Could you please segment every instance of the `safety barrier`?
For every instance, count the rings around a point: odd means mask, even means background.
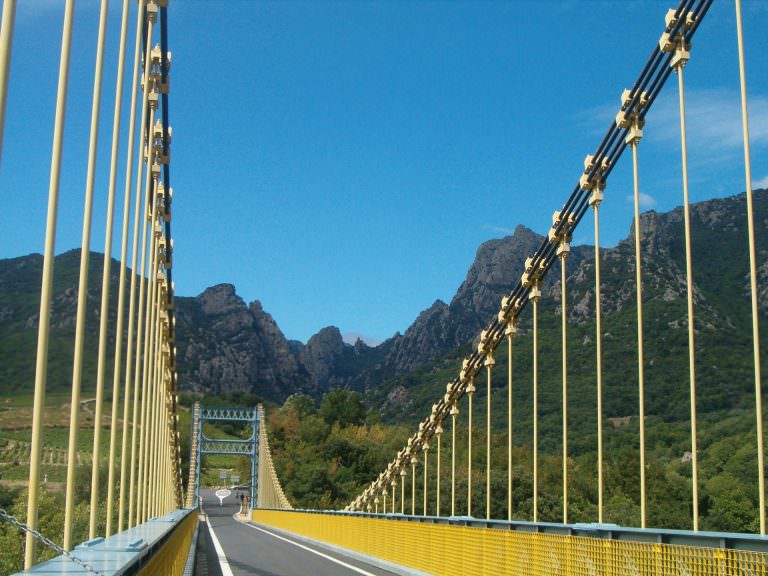
[[[77,564],[63,555],[47,561],[18,574],[63,574],[72,575],[97,573],[106,576],[125,576],[129,575],[150,576],[179,576],[183,574],[194,532],[198,519],[197,509],[181,509],[151,520],[110,537],[91,540],[79,545],[70,553],[83,564]]]
[[[768,539],[755,535],[630,529],[610,525],[576,524],[571,525],[521,522],[483,521],[466,518],[443,518],[255,509],[252,515],[253,521],[439,576],[588,576],[624,576],[628,574],[655,576],[681,575],[696,576],[768,575]]]

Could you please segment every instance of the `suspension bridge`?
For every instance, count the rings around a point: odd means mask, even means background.
[[[524,273],[503,299],[429,412],[385,468],[342,510],[296,509],[285,495],[272,460],[263,407],[219,408],[196,405],[192,408],[188,475],[183,474],[177,367],[172,234],[170,33],[167,0],[139,0],[132,27],[132,1],[123,0],[117,53],[99,326],[87,537],[77,538],[75,496],[88,282],[97,150],[102,103],[108,0],[100,0],[77,300],[62,541],[51,541],[39,527],[42,452],[45,440],[47,376],[55,244],[75,2],[66,0],[62,29],[40,301],[26,516],[18,518],[0,509],[0,520],[24,533],[24,574],[330,574],[743,575],[768,574],[758,271],[755,224],[765,217],[754,213],[741,1],[734,4],[740,78],[746,214],[743,249],[748,255],[752,361],[755,436],[754,486],[744,486],[759,493],[758,534],[711,532],[700,530],[701,483],[699,478],[695,306],[686,124],[685,74],[695,69],[694,39],[714,0],[684,0],[659,17],[659,38],[631,87],[617,86],[616,116],[585,161],[575,185],[555,211],[544,241],[524,262]],[[647,493],[645,348],[639,151],[645,125],[653,123],[652,107],[663,90],[678,92],[687,330],[690,450],[690,531],[650,526]],[[635,358],[626,358],[628,373],[637,373],[639,526],[607,524],[605,499],[603,354],[600,210],[609,178],[623,157],[632,164],[634,212]],[[594,402],[597,414],[596,516],[588,523],[571,521],[569,469],[569,379],[575,368],[568,352],[569,319],[566,265],[574,232],[591,217],[594,234]],[[560,385],[562,468],[559,522],[542,521],[540,463],[544,430],[540,428],[540,307],[544,277],[557,274],[561,325]],[[531,387],[531,420],[532,514],[523,518],[514,505],[513,388]],[[240,503],[201,487],[201,460],[212,453],[248,457],[251,473]],[[0,36],[0,149],[22,145],[20,134],[4,134],[7,92],[25,88],[14,83],[11,67],[16,0],[3,0]],[[500,412],[506,421],[503,513],[493,512],[500,485],[494,482],[493,425]],[[531,370],[524,373],[513,362],[513,350],[524,320],[532,341]],[[242,439],[208,437],[205,422],[238,422],[247,432]],[[495,360],[506,353],[506,398],[493,394]],[[117,293],[111,292],[110,267],[116,229],[120,253]],[[112,382],[109,438],[102,438],[106,387]],[[457,494],[459,469],[466,469],[465,497]],[[485,422],[472,422],[478,411],[472,402],[482,402]],[[122,188],[122,222],[114,217]],[[117,312],[112,327],[109,305],[116,300]],[[124,82],[129,83],[130,102],[123,102]],[[457,459],[458,446],[466,447],[466,459]],[[477,470],[478,452],[485,465]]]

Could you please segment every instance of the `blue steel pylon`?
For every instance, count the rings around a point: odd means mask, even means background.
[[[211,454],[248,456],[251,462],[250,503],[251,508],[255,507],[258,491],[259,424],[260,425],[257,408],[242,409],[238,408],[213,408],[205,409],[197,402],[193,406],[192,431],[192,436],[198,440],[194,443],[196,452],[195,457],[195,482],[194,486],[195,502],[199,501],[200,473],[202,456]],[[250,438],[241,440],[218,439],[208,438],[203,431],[205,421],[232,421],[249,422],[253,428]]]

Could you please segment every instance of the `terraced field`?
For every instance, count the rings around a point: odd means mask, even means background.
[[[25,482],[28,478],[31,443],[32,397],[27,396],[0,397],[0,481],[14,485]],[[42,454],[41,459],[43,478],[52,483],[65,481],[68,453],[70,406],[69,395],[51,394],[46,399]],[[80,403],[79,420],[80,428],[77,441],[76,465],[91,467],[93,459],[94,398],[85,397]],[[103,459],[108,457],[111,422],[111,403],[105,402],[103,412],[100,453]],[[122,420],[117,420],[117,442],[121,443]]]

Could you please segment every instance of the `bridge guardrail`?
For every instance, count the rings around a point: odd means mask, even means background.
[[[107,538],[97,538],[79,545],[70,553],[103,575],[116,576],[143,575],[165,575],[182,576],[187,561],[189,550],[197,523],[198,509],[179,509],[160,517],[151,519],[144,523]],[[63,556],[58,556],[50,560],[37,565],[16,575],[33,574],[37,575],[65,573],[69,575],[92,574]]]
[[[464,576],[475,574],[485,576],[506,575],[599,574],[605,576],[686,574],[690,576],[752,574],[768,574],[768,538],[759,535],[672,530],[627,528],[609,524],[562,524],[480,519],[467,517],[439,517],[335,511],[256,509],[251,512],[253,521],[433,574]]]

